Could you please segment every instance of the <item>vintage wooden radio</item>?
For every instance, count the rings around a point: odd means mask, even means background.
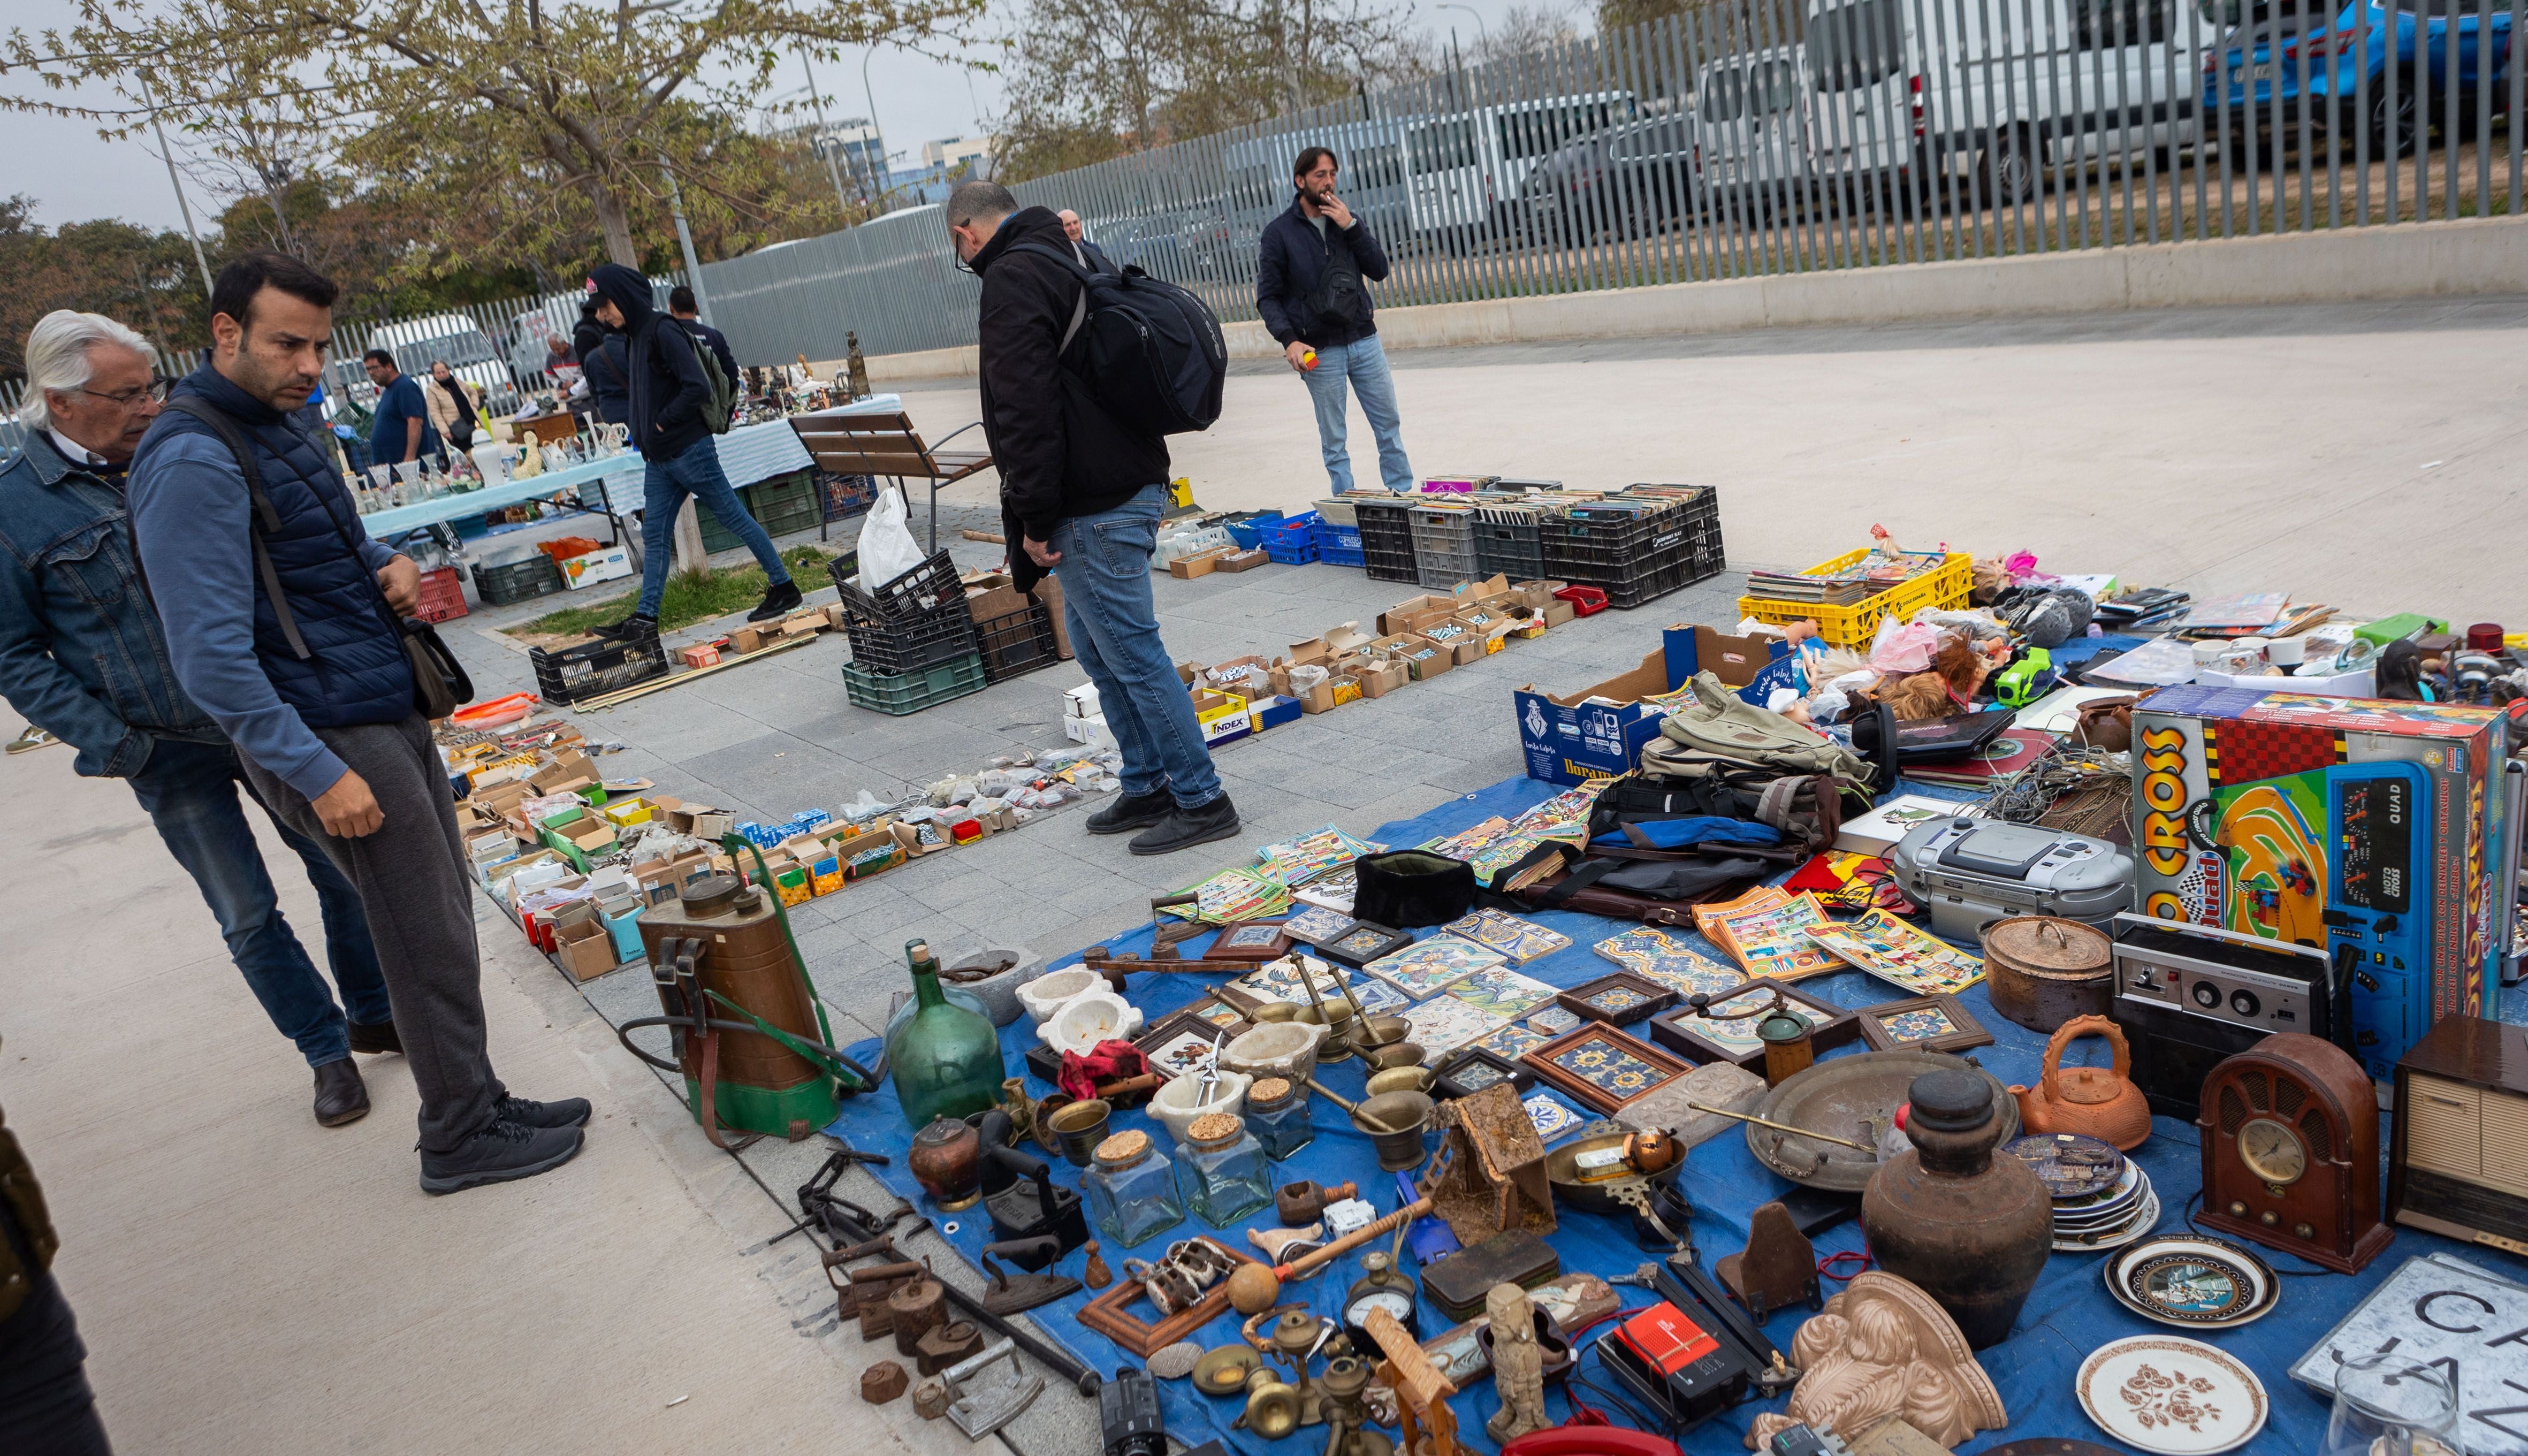
[[[2379,1139],[2374,1092],[2358,1062],[2338,1046],[2304,1033],[2278,1033],[2220,1063],[2204,1080],[2196,1123],[2202,1159],[2203,1225],[2243,1236],[2341,1273],[2357,1273],[2395,1236],[2379,1217]]]
[[[2445,1018],[2400,1060],[2395,1072],[2395,1114],[2391,1146],[2388,1209],[2393,1222],[2528,1256],[2528,1029],[2465,1015]]]

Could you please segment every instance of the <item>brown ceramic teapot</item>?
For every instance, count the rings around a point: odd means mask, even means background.
[[[2044,1052],[2040,1084],[2034,1089],[2015,1084],[2008,1089],[2018,1100],[2024,1131],[2033,1134],[2076,1133],[2097,1137],[2128,1153],[2147,1139],[2151,1129],[2149,1107],[2143,1093],[2130,1080],[2131,1051],[2122,1029],[2106,1016],[2091,1014],[2073,1017],[2053,1033]],[[2074,1039],[2090,1033],[2103,1034],[2112,1046],[2112,1067],[2061,1066],[2062,1055]]]

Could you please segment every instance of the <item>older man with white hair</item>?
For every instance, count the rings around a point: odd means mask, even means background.
[[[165,632],[135,564],[125,497],[125,471],[169,391],[139,335],[102,315],[60,310],[37,322],[26,345],[25,448],[0,474],[0,693],[31,723],[74,748],[79,775],[127,779],[171,853],[196,881],[250,990],[314,1069],[316,1118],[328,1127],[356,1120],[370,1106],[351,1053],[401,1052],[382,972],[356,890],[315,842],[273,819],[315,887],[342,1007],[286,921],[237,791],[253,796],[230,740],[176,681]]]

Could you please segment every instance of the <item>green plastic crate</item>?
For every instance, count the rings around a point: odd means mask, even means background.
[[[981,690],[987,685],[980,653],[970,653],[936,665],[900,674],[873,673],[850,662],[842,668],[849,702],[858,706],[893,715],[906,715]]]
[[[812,472],[801,472],[737,489],[737,498],[769,536],[778,537],[816,528],[821,523],[822,512]],[[698,510],[704,546],[708,553],[738,548],[743,544],[707,509]]]

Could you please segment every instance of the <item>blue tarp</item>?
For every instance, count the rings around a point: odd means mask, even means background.
[[[2005,1430],[1978,1434],[1958,1449],[1972,1454],[2023,1435],[2104,1439],[2080,1410],[2071,1385],[2080,1361],[2098,1345],[2127,1335],[2169,1332],[2124,1311],[2101,1286],[2102,1254],[2052,1256],[2010,1339],[1979,1354],[2012,1418]],[[2399,1229],[2394,1242],[2362,1274],[2288,1278],[2278,1308],[2252,1326],[2203,1336],[2255,1368],[2268,1388],[2273,1415],[2244,1452],[2272,1456],[2315,1450],[2323,1437],[2329,1406],[2288,1380],[2286,1369],[2409,1256],[2464,1247],[2412,1229]],[[1691,1235],[1707,1264],[1745,1245],[1751,1211],[1793,1187],[1755,1160],[1742,1136],[1729,1132],[1694,1148],[1680,1185],[1696,1209]],[[900,1158],[911,1137],[891,1089],[850,1101],[829,1130],[862,1149],[900,1155],[878,1177],[940,1223],[958,1222],[950,1241],[972,1261],[992,1234],[979,1205],[961,1216],[939,1215],[914,1185]],[[1185,1379],[1159,1382],[1169,1430],[1190,1446],[1214,1437],[1248,1456],[1315,1456],[1326,1439],[1320,1427],[1273,1443],[1230,1428],[1243,1398],[1202,1396]],[[1397,1206],[1393,1175],[1378,1173],[1371,1146],[1337,1110],[1318,1098],[1317,1138],[1276,1170],[1276,1181],[1357,1179],[1384,1212]],[[1395,847],[1416,845],[1495,815],[1512,815],[1557,792],[1556,787],[1518,778],[1449,802],[1416,818],[1386,825],[1369,837]],[[2183,1228],[2187,1198],[2199,1188],[2199,1157],[2192,1125],[2162,1118],[2135,1156],[2163,1200],[2162,1232]],[[1615,1220],[1562,1207],[1552,1242],[1565,1271],[1624,1274],[1651,1258]],[[1531,916],[1571,938],[1571,947],[1520,968],[1556,986],[1576,985],[1612,968],[1590,948],[1633,923],[1559,910]],[[1961,997],[1997,1041],[1969,1053],[2006,1083],[2035,1083],[2045,1039],[1993,1014],[1980,984]],[[1092,1295],[1084,1292],[1032,1313],[1037,1322],[1101,1371],[1140,1361],[1071,1320]],[[1751,1417],[1780,1404],[1750,1402],[1678,1437],[1689,1453],[1741,1452]],[[1209,982],[1191,975],[1133,976],[1129,993],[1153,1021],[1203,992]],[[1800,989],[1852,1008],[1893,1000],[1903,992],[1856,971],[1805,979]],[[1330,1316],[1360,1272],[1356,1255],[1284,1292]],[[1461,1445],[1492,1452],[1483,1422],[1498,1408],[1490,1380],[1478,1378],[1455,1401]],[[1212,1231],[1244,1248],[1242,1229],[1214,1230],[1192,1218],[1140,1247],[1103,1253],[1120,1277],[1124,1257],[1156,1258],[1173,1239]],[[1020,1074],[1034,1029],[1025,1016],[1001,1032],[1007,1068]],[[1321,1069],[1321,1080],[1347,1097],[1359,1095],[1364,1072],[1354,1061]],[[1819,1255],[1864,1246],[1857,1221],[1818,1237]],[[1191,1336],[1205,1348],[1237,1341],[1237,1319],[1226,1315]],[[1765,1332],[1786,1351],[1805,1310],[1774,1314]],[[2517,1276],[2528,1263],[2466,1247],[2462,1256]],[[1104,942],[1120,951],[1148,952],[1147,927]],[[1425,1339],[1450,1324],[1425,1299],[1419,1311]],[[1114,1126],[1165,1131],[1138,1112],[1118,1112]],[[2073,1048],[2074,1063],[2102,1059],[2104,1045],[2090,1038]],[[1582,1373],[1603,1387],[1618,1388],[1592,1356]],[[1649,1303],[1647,1290],[1619,1285],[1628,1307]],[[1961,799],[1954,791],[1908,783],[1907,792]],[[2514,998],[2508,1020],[2522,1020],[2528,998]],[[1557,1420],[1568,1409],[1559,1393],[1548,1396]],[[1056,1269],[1077,1275],[1080,1260],[1074,1254]],[[1054,1090],[1030,1077],[1031,1094]],[[2278,1269],[2298,1263],[2275,1254]]]

